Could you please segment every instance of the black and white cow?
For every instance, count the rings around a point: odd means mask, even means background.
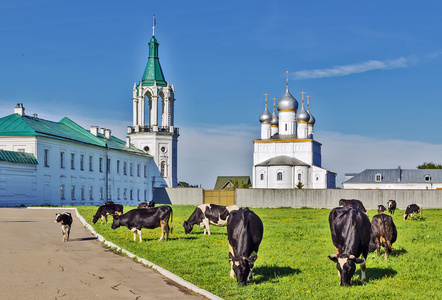
[[[232,211],[228,219],[227,230],[229,246],[229,259],[231,266],[230,277],[233,279],[236,273],[237,283],[241,285],[246,285],[248,280],[252,280],[252,269],[257,258],[257,254],[263,235],[263,224],[260,218],[252,211],[247,208]]]
[[[123,205],[119,204],[115,204],[111,201],[110,201],[99,207],[95,215],[93,216],[92,223],[95,224],[100,217],[101,219],[101,223],[100,223],[102,226],[104,219],[107,223],[108,222],[107,217],[109,215],[114,215],[112,216],[118,215],[122,215],[123,213]]]
[[[169,240],[168,239],[169,230],[172,234],[173,228],[173,212],[171,206],[159,206],[154,208],[146,209],[134,209],[120,216],[116,215],[113,220],[112,229],[116,229],[121,226],[125,226],[134,233],[134,242],[136,239],[136,235],[139,234],[139,242],[142,242],[141,231],[142,228],[153,229],[161,227],[161,236],[158,242],[161,242],[165,234],[165,241]],[[170,219],[170,227],[168,225]]]
[[[405,220],[409,217],[412,218],[413,213],[417,213],[419,212],[421,216],[422,214],[422,205],[418,204],[411,204],[407,206],[405,213],[403,216],[404,221]]]
[[[387,254],[392,250],[396,252],[392,247],[392,244],[396,241],[397,237],[397,230],[395,225],[391,216],[383,214],[377,214],[372,219],[371,226],[372,232],[369,249],[370,253],[377,249],[378,257],[380,257],[380,247],[383,246],[385,254],[384,255],[385,260],[387,260]]]
[[[65,212],[63,213],[56,213],[54,223],[61,223],[62,234],[63,234],[62,242],[69,241],[70,231],[73,220],[72,216],[71,216],[70,212]]]
[[[222,227],[227,225],[227,221],[230,213],[235,210],[239,210],[239,207],[236,205],[228,206],[224,206],[213,204],[202,204],[197,207],[188,220],[183,222],[182,224],[185,230],[185,234],[189,234],[192,230],[194,225],[198,225],[200,227],[204,227],[204,236],[207,230],[208,236],[210,233],[209,223],[217,226]]]
[[[367,281],[365,273],[366,267],[366,259],[369,252],[369,246],[371,235],[371,224],[367,215],[355,206],[345,206],[335,208],[330,212],[329,221],[332,239],[336,253],[328,256],[332,261],[336,262],[340,277],[340,286],[349,286],[356,269],[356,264],[360,264],[361,270],[361,281],[364,285]],[[358,257],[362,255],[362,260]]]
[[[397,206],[397,205],[396,201],[391,199],[392,200],[388,200],[387,205],[387,206],[389,213],[394,215],[395,210]]]
[[[386,207],[381,204],[382,205],[378,205],[378,209],[376,210],[378,210],[378,214],[383,213],[385,210],[386,212]]]
[[[138,207],[139,209],[144,208],[151,208],[155,207],[155,202],[152,200],[148,202],[144,202],[140,203]]]
[[[354,199],[340,199],[339,204],[339,206],[352,206],[352,205],[357,207],[365,213],[367,214],[367,210],[365,208],[363,204],[360,200]]]

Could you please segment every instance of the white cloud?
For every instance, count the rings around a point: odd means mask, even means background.
[[[377,60],[372,60],[365,62],[350,65],[336,66],[331,68],[311,70],[305,70],[294,72],[293,75],[294,79],[309,79],[340,76],[343,76],[375,70],[387,69],[406,68],[418,61],[414,58],[407,58],[402,57],[392,60],[381,61]]]

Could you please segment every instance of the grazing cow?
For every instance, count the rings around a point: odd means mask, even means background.
[[[395,200],[390,200],[387,202],[387,206],[389,213],[394,215],[395,210],[397,205]]]
[[[202,204],[197,207],[188,220],[183,222],[183,226],[185,230],[185,234],[189,234],[192,230],[195,224],[200,227],[204,227],[204,236],[208,231],[208,235],[211,235],[210,231],[209,224],[212,224],[217,226],[222,227],[227,225],[228,218],[230,213],[235,210],[239,210],[239,207],[236,205],[228,206],[224,206],[212,204]]]
[[[143,202],[139,204],[138,209],[145,208],[151,208],[155,207],[155,202],[152,200],[148,202]]]
[[[339,273],[341,286],[349,286],[356,269],[356,264],[360,264],[361,270],[361,281],[364,285],[367,281],[365,274],[366,264],[366,260],[369,250],[369,246],[371,235],[371,226],[370,221],[367,215],[355,206],[345,206],[335,208],[330,212],[329,221],[333,244],[335,248],[336,253],[328,256],[331,260],[337,263],[337,268]],[[362,259],[358,258],[362,253]]]
[[[70,231],[73,220],[71,215],[69,212],[65,212],[63,213],[56,213],[56,217],[54,223],[61,223],[62,234],[63,234],[62,242],[69,241]]]
[[[228,219],[227,230],[229,246],[229,259],[231,266],[230,277],[233,279],[236,273],[237,283],[241,285],[246,285],[248,280],[252,280],[252,271],[254,263],[257,258],[257,254],[263,235],[263,224],[260,218],[252,211],[247,208],[236,210],[231,212]]]
[[[385,210],[386,212],[386,210],[385,206],[381,205],[378,205],[378,214],[383,213]]]
[[[370,253],[377,249],[378,257],[380,257],[380,247],[383,246],[385,254],[384,255],[385,260],[387,260],[387,253],[392,250],[396,252],[392,247],[392,244],[396,241],[397,237],[397,230],[395,225],[391,216],[383,214],[377,214],[372,219],[371,226],[372,232],[369,249]]]
[[[367,214],[367,210],[365,208],[363,204],[360,200],[352,199],[340,199],[339,204],[339,206],[351,206],[353,205],[357,207],[365,213]]]
[[[171,206],[161,206],[148,209],[134,209],[120,216],[115,215],[112,226],[112,230],[118,228],[121,226],[125,226],[134,233],[134,240],[135,242],[137,233],[138,233],[139,237],[139,242],[142,242],[141,233],[141,228],[154,229],[161,226],[161,236],[158,242],[161,242],[165,234],[165,240],[168,240],[169,229],[172,234],[173,228],[173,212]],[[170,219],[170,228],[168,223]]]
[[[418,213],[422,214],[422,205],[418,204],[411,204],[407,206],[405,213],[403,216],[404,221],[405,220],[409,217],[412,218],[412,214],[414,213]]]
[[[108,222],[107,217],[109,215],[114,215],[112,216],[118,215],[122,215],[123,213],[123,205],[119,204],[115,204],[111,201],[112,203],[107,202],[106,204],[99,207],[95,215],[94,214],[92,221],[94,225],[100,217],[101,219],[101,223],[100,223],[102,226],[104,219],[107,223]]]

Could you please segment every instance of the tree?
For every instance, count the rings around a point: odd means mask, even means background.
[[[432,162],[425,162],[421,165],[419,165],[418,164],[417,169],[442,169],[442,164],[436,164]]]
[[[301,181],[299,181],[296,186],[297,189],[302,189],[304,185],[303,184]]]

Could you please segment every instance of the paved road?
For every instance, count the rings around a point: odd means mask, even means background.
[[[64,209],[22,209],[0,208],[0,299],[137,299],[203,299],[205,298],[178,285],[157,272],[127,258],[115,254],[95,239],[72,213],[74,220],[71,232],[71,241],[63,243],[60,224],[54,224],[55,213],[67,211]]]

